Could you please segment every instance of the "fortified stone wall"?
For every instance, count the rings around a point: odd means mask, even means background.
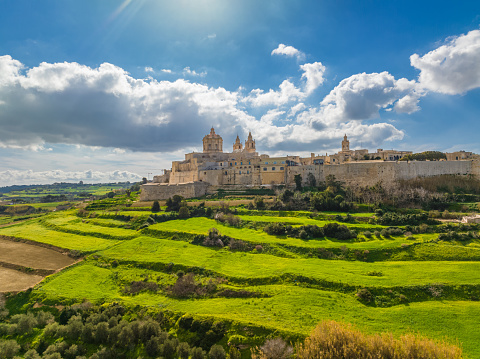
[[[362,186],[373,185],[379,182],[388,183],[401,179],[409,179],[419,177],[427,177],[446,174],[455,174],[462,175],[473,174],[480,178],[480,161],[419,161],[409,162],[402,161],[398,162],[359,162],[345,163],[341,165],[316,165],[289,167],[287,173],[287,185],[294,185],[294,176],[301,173],[303,182],[306,185],[308,173],[313,173],[317,181],[324,181],[327,175],[334,175],[337,180],[350,184],[356,184]]]
[[[179,195],[186,198],[198,197],[202,196],[206,194],[208,190],[209,184],[202,182],[189,182],[191,183],[175,184],[177,185],[162,184],[150,183],[142,185],[141,188],[140,201],[164,200],[174,196],[175,195]]]

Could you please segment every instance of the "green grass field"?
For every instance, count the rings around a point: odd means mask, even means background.
[[[330,239],[304,240],[296,238],[288,238],[285,236],[276,236],[270,235],[260,230],[230,227],[211,219],[200,217],[183,220],[179,220],[169,221],[153,225],[148,228],[152,230],[172,232],[182,232],[196,234],[207,234],[211,228],[217,228],[222,235],[226,235],[236,239],[239,239],[254,243],[267,244],[282,244],[296,247],[317,248],[332,248],[345,246],[360,250],[376,248],[384,248],[399,247],[403,244],[407,244],[413,242],[408,240],[403,236],[393,237],[389,239],[377,239],[374,237],[367,239],[363,236],[359,236],[359,240],[342,240]],[[418,242],[428,241],[438,237],[434,233],[414,236]],[[299,218],[297,219],[307,221],[299,224],[315,224],[322,226],[328,222],[319,221],[306,218]],[[274,219],[279,217],[270,217]]]
[[[37,295],[44,299],[54,301],[61,298],[71,302],[79,298],[86,298],[97,303],[116,301],[135,305],[203,315],[208,315],[251,325],[263,326],[273,329],[280,328],[306,335],[319,322],[326,319],[355,323],[359,328],[368,332],[379,332],[388,331],[398,335],[407,332],[419,332],[429,337],[438,339],[448,336],[452,342],[457,338],[461,338],[465,352],[473,358],[480,356],[480,349],[477,344],[480,329],[477,324],[477,319],[480,314],[480,303],[461,301],[433,301],[414,303],[386,308],[375,308],[363,305],[350,294],[346,294],[283,284],[279,285],[247,286],[242,288],[268,294],[269,298],[252,298],[248,299],[230,298],[216,298],[177,300],[160,293],[142,293],[135,296],[122,295],[121,288],[117,285],[115,272],[119,272],[123,269],[112,269],[100,268],[92,264],[87,263],[70,269],[46,282],[36,289]],[[152,277],[156,272],[150,271]],[[143,274],[148,272],[139,270]]]
[[[36,221],[30,221],[27,223],[23,223],[11,226],[0,228],[0,235],[10,236],[48,244],[71,250],[78,250],[82,252],[90,252],[107,248],[114,245],[119,242],[115,240],[83,235],[60,232],[46,228]]]
[[[246,325],[263,326],[273,331],[278,330],[306,335],[322,320],[329,319],[353,323],[368,333],[388,331],[398,335],[407,332],[418,332],[431,338],[457,340],[462,344],[467,358],[480,358],[478,317],[480,312],[480,259],[480,241],[456,242],[436,242],[438,234],[415,234],[413,240],[402,236],[385,239],[359,237],[355,240],[340,241],[326,238],[309,240],[269,235],[261,230],[231,227],[203,217],[169,221],[150,225],[147,229],[138,231],[124,228],[128,223],[122,216],[149,216],[151,211],[94,211],[98,218],[79,218],[74,211],[59,212],[0,228],[0,235],[16,237],[89,253],[84,262],[48,277],[31,291],[32,300],[55,304],[80,302],[86,299],[95,303],[118,302],[154,310],[164,309],[175,312],[214,317]],[[168,295],[165,288],[175,282],[178,270],[197,273],[197,280],[206,282],[209,278],[224,278],[220,287],[251,291],[262,294],[264,298],[226,298],[210,296],[187,299],[177,299]],[[272,251],[233,251],[227,248],[206,247],[189,243],[184,235],[206,234],[214,226],[222,234],[254,244],[268,246]],[[316,224],[322,226],[328,221],[310,218],[310,212],[241,211],[244,222],[281,222],[296,225]],[[344,250],[380,252],[386,256],[366,262],[346,257],[320,260],[315,254],[326,248],[340,253]],[[142,281],[146,278],[159,284],[161,291],[128,295],[123,290],[131,281]],[[375,298],[371,303],[360,302],[355,294],[359,288],[367,288]],[[372,231],[378,227],[361,222],[349,226]],[[402,302],[397,300],[401,294],[408,298]],[[102,218],[97,216],[106,213],[113,218]]]

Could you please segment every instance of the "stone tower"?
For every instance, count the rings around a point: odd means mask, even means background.
[[[347,140],[347,136],[345,133],[344,140],[342,142],[342,151],[349,151],[349,140]]]
[[[243,147],[243,146],[238,135],[237,135],[235,143],[233,145],[233,152],[238,152],[242,151]]]
[[[215,133],[215,131],[213,127],[212,126],[210,133],[203,138],[203,151],[204,153],[215,152],[223,152],[223,140],[221,136]]]
[[[249,132],[248,138],[245,142],[245,151],[249,153],[253,153],[256,152],[255,144],[255,140],[253,140],[251,132]]]

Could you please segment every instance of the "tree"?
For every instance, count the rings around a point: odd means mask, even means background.
[[[174,196],[168,199],[167,199],[166,203],[167,209],[166,207],[166,211],[179,211],[180,208],[183,200],[183,197],[179,195],[174,195]]]
[[[159,212],[160,210],[160,205],[158,201],[154,201],[152,205],[151,210],[153,212]]]
[[[213,345],[208,353],[209,359],[224,359],[226,358],[226,354],[225,351],[222,346],[218,345]]]
[[[302,178],[301,174],[298,174],[294,176],[294,181],[296,186],[296,190],[299,191],[301,191],[302,187]]]
[[[142,180],[142,184],[146,184],[148,181],[146,177],[143,177]]]
[[[178,214],[179,218],[181,219],[185,219],[190,217],[190,212],[187,206],[186,205],[181,207],[180,208]]]
[[[191,359],[204,359],[205,357],[205,351],[202,350],[202,348],[196,347],[192,349],[191,355]]]
[[[309,172],[307,176],[307,183],[309,187],[315,188],[316,186],[316,179],[313,173]]]
[[[181,342],[177,347],[177,353],[179,358],[182,359],[188,359],[190,355],[191,350],[189,345],[185,342]]]
[[[234,346],[232,345],[229,350],[229,359],[241,359],[241,354],[239,350]]]

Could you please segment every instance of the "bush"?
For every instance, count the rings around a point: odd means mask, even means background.
[[[186,219],[190,217],[190,212],[187,206],[181,206],[178,212],[178,217],[181,219]]]
[[[20,345],[14,340],[0,340],[0,357],[3,358],[12,358],[17,354],[20,349]]]
[[[143,291],[147,291],[154,292],[158,291],[159,288],[157,283],[145,281],[132,281],[129,285],[125,286],[125,287],[123,291],[124,293],[133,295]]]
[[[154,201],[152,205],[151,210],[153,212],[159,212],[160,210],[160,205],[158,201]]]
[[[282,338],[277,338],[273,339],[267,339],[263,346],[252,351],[252,359],[284,359],[291,358],[293,354],[293,348],[286,343]]]
[[[170,289],[172,295],[176,297],[189,297],[196,293],[197,287],[194,277],[194,273],[189,273],[185,275],[178,278],[176,282]]]
[[[218,345],[213,345],[208,353],[209,359],[224,359],[226,358],[226,354],[225,351],[222,346]]]
[[[180,359],[188,359],[190,355],[191,350],[189,345],[185,342],[181,342],[177,347],[177,354]]]
[[[192,349],[191,355],[191,359],[204,359],[206,354],[204,350],[201,349],[203,348],[196,347]]]
[[[372,302],[373,298],[373,296],[369,290],[365,288],[362,288],[357,291],[356,295],[359,300],[363,302],[368,303]]]
[[[462,350],[456,346],[448,344],[443,341],[435,341],[416,335],[408,334],[396,339],[389,333],[384,333],[380,335],[366,335],[355,329],[350,324],[343,324],[333,321],[326,321],[319,324],[303,344],[297,345],[297,359],[315,359],[320,358],[329,359],[344,358],[367,359],[371,358],[394,359],[400,358],[405,359],[432,358],[430,359],[458,359],[462,358]]]
[[[324,235],[328,237],[332,237],[341,240],[346,240],[356,238],[357,236],[356,232],[349,230],[345,225],[341,225],[335,222],[331,223],[327,223],[323,228]]]

